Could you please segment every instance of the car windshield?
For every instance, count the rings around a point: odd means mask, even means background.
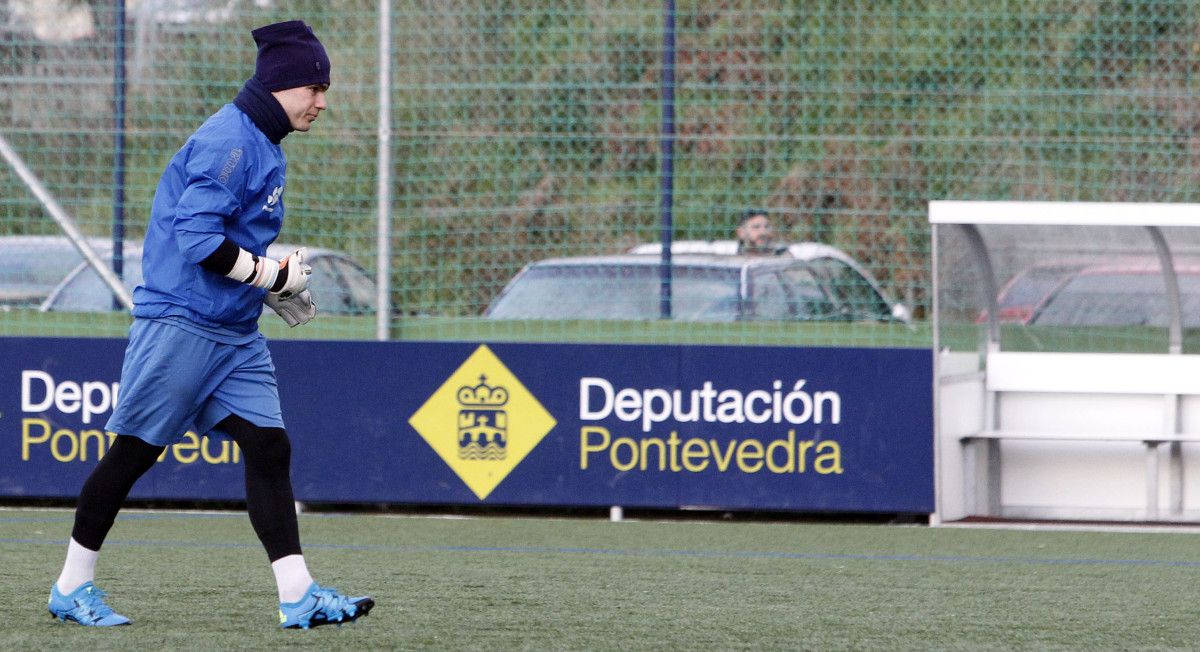
[[[1056,293],[1033,320],[1033,324],[1059,326],[1131,326],[1142,325],[1166,327],[1168,323],[1168,311],[1163,276],[1158,273],[1113,272],[1109,273],[1086,273],[1076,276]],[[1179,281],[1184,326],[1200,327],[1200,274],[1180,274]]]
[[[891,307],[865,277],[845,262],[829,258],[811,261],[813,268],[821,271],[832,293],[845,313],[842,318],[854,320],[887,320],[891,318]],[[832,312],[831,306],[825,310]]]
[[[1080,269],[1081,265],[1048,266],[1031,268],[1015,278],[998,299],[998,307],[1003,308],[1026,306],[1035,306],[1070,274]]]
[[[52,310],[70,312],[97,312],[115,309],[113,294],[93,268],[82,264],[72,274],[53,300]],[[141,281],[141,258],[127,258],[123,261],[123,274],[125,286],[132,291],[133,287]]]
[[[376,295],[376,286],[373,280],[358,266],[346,259],[336,256],[328,255],[314,258],[311,262],[313,272],[309,288],[320,309],[329,312],[343,314],[367,314],[373,312]]]
[[[547,264],[530,267],[489,308],[486,316],[499,319],[565,319],[652,320],[660,317],[660,268],[655,265]],[[738,268],[674,266],[672,270],[672,312],[674,319],[684,321],[734,321],[739,317],[740,273]]]
[[[27,238],[19,236],[0,243],[0,258],[4,261],[0,273],[0,303],[8,307],[38,304],[59,284],[70,270],[81,261],[82,257],[76,248],[65,238],[31,236]]]
[[[69,269],[68,265],[75,265],[79,258],[76,251],[73,262],[69,255],[73,250],[65,250],[59,254],[48,255],[44,250],[22,250],[4,253],[4,272],[0,276],[0,296],[25,292],[36,292],[47,293],[63,279],[64,269]]]

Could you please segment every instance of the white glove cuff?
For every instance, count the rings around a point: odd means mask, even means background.
[[[270,289],[274,284],[279,274],[279,262],[269,258],[257,256],[243,249],[239,249],[238,257],[232,269],[226,276],[235,280],[264,289]]]
[[[305,263],[306,248],[302,248],[286,256],[279,264],[276,280],[271,287],[277,282],[279,273],[286,275],[282,280],[282,286],[275,290],[281,297],[288,298],[302,291],[308,287],[311,267]]]

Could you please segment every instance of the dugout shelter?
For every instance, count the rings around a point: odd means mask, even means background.
[[[935,370],[935,443],[938,522],[977,518],[1180,522],[1200,520],[1200,401],[1200,204],[971,201],[932,201],[929,206],[932,240]]]

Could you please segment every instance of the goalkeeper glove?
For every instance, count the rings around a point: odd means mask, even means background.
[[[307,289],[309,284],[311,273],[311,266],[304,262],[307,252],[306,248],[301,248],[284,257],[279,263],[275,281],[266,286],[270,293],[278,294],[281,299],[288,299]],[[263,262],[272,263],[268,258]]]
[[[283,294],[269,293],[264,297],[264,303],[277,314],[291,327],[307,323],[313,319],[317,313],[317,307],[311,296],[309,290],[305,289],[296,294],[284,299]]]

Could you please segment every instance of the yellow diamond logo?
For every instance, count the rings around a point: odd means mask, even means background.
[[[552,416],[486,345],[481,345],[429,398],[409,419],[410,424],[441,458],[480,499],[485,499],[540,442],[557,423]]]

